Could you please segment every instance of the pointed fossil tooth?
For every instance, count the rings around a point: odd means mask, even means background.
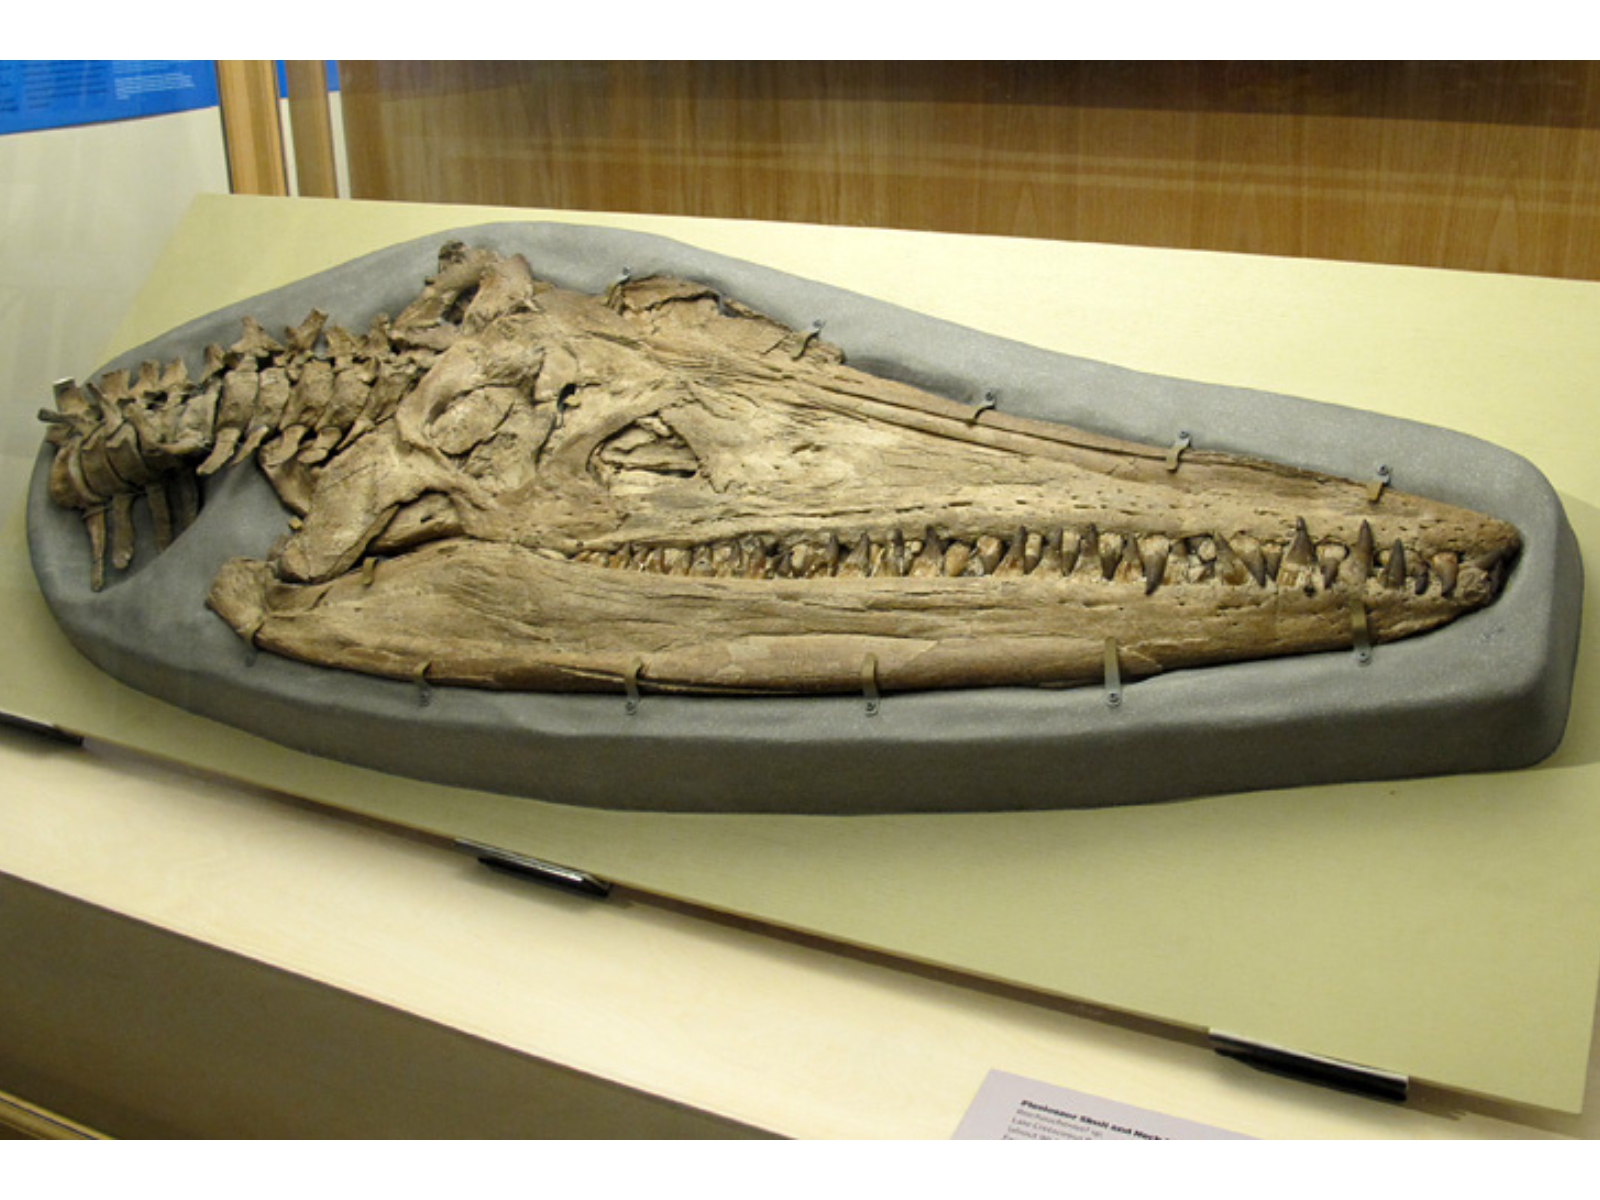
[[[1471,565],[1481,574],[1482,585],[1490,599],[1498,595],[1504,583],[1506,573],[1512,554],[1506,550],[1498,550],[1479,555],[1474,558]]]
[[[1497,579],[1502,577],[1511,555],[1507,551],[1499,549],[1475,556],[1472,560],[1472,565],[1489,577]]]
[[[1145,595],[1151,594],[1165,581],[1172,544],[1168,538],[1158,534],[1143,539],[1139,544],[1145,578]]]
[[[818,552],[811,542],[803,538],[790,544],[786,558],[787,568],[790,578],[803,579],[809,578],[814,572]]]
[[[1036,570],[1043,553],[1044,543],[1044,537],[1040,533],[1023,530],[1018,531],[1025,533],[1022,557],[1024,574],[1030,574]]]
[[[898,578],[906,573],[906,535],[897,530],[890,530],[890,537],[883,539],[882,547],[876,541],[872,546],[872,574],[885,574],[891,578]]]
[[[1114,578],[1117,567],[1122,560],[1124,539],[1120,533],[1113,532],[1100,535],[1097,549],[1099,566],[1102,577],[1108,581]]]
[[[1044,577],[1053,578],[1064,573],[1063,566],[1063,532],[1059,529],[1055,529],[1042,537],[1038,560],[1032,572]]]
[[[1416,555],[1411,568],[1411,577],[1414,593],[1419,596],[1423,595],[1427,592],[1430,582],[1430,573],[1427,561]]]
[[[1061,567],[1063,576],[1069,576],[1074,572],[1080,561],[1089,557],[1085,552],[1098,546],[1098,534],[1094,526],[1090,525],[1081,531],[1066,530],[1062,531],[1061,553]]]
[[[829,530],[822,541],[813,571],[813,575],[834,575],[843,556],[842,544],[836,534]]]
[[[870,571],[872,543],[869,536],[863,531],[859,536],[850,552],[839,561],[835,574],[841,578],[865,578]]]
[[[1189,570],[1190,544],[1191,539],[1183,536],[1176,536],[1167,538],[1168,546],[1167,562],[1163,574],[1163,584],[1177,584],[1186,582]]]
[[[1275,573],[1269,574],[1266,558],[1262,544],[1259,540],[1248,534],[1238,534],[1231,544],[1234,551],[1257,586],[1265,586]]]
[[[1143,584],[1145,578],[1145,564],[1137,535],[1128,534],[1123,537],[1123,547],[1121,556],[1115,575],[1116,580]]]
[[[711,544],[707,543],[699,543],[691,550],[691,559],[688,572],[692,577],[713,577],[716,573],[712,560]]]
[[[947,546],[941,568],[941,574],[951,577],[957,577],[967,572],[969,565],[976,565],[978,569],[975,573],[981,574],[981,561],[974,558],[972,546],[962,540],[951,540]]]
[[[811,549],[802,540],[786,547],[776,561],[775,576],[783,578],[803,578],[811,555]]]
[[[1446,551],[1435,554],[1430,561],[1434,573],[1440,581],[1441,595],[1447,597],[1452,594],[1456,586],[1459,568],[1459,556],[1453,552]]]
[[[1270,579],[1274,578],[1280,588],[1286,590],[1306,590],[1309,595],[1314,589],[1314,581],[1317,576],[1318,561],[1315,547],[1303,518],[1297,518],[1295,533],[1275,557],[1270,549],[1263,548]]]
[[[1375,562],[1375,539],[1369,523],[1363,520],[1355,544],[1351,549],[1345,568],[1353,585],[1360,587],[1370,578]]]
[[[994,573],[1006,551],[1006,544],[1004,540],[991,534],[979,535],[974,544],[974,556],[981,562],[984,574],[990,575]]]
[[[791,573],[797,578],[814,578],[832,575],[840,559],[840,545],[836,535],[829,531],[824,535],[809,534],[797,541],[790,550],[789,559]]]
[[[1339,577],[1341,566],[1349,554],[1348,548],[1337,542],[1327,541],[1320,544],[1316,551],[1321,573],[1324,589],[1331,589],[1336,583]]]
[[[930,526],[924,533],[921,547],[907,571],[909,575],[919,577],[937,576],[942,574],[945,555],[945,547],[943,541]]]
[[[1019,527],[1005,548],[1003,553],[990,571],[992,575],[1007,577],[1021,576],[1027,574],[1027,551],[1029,536],[1025,527]]]
[[[909,566],[905,538],[899,529],[893,529],[878,553],[874,555],[873,576],[901,577],[905,575]]]
[[[1315,548],[1303,517],[1296,520],[1296,530],[1293,538],[1284,552],[1283,563],[1291,567],[1302,569],[1310,568],[1316,561]]]
[[[1394,589],[1400,588],[1405,584],[1407,577],[1405,550],[1402,543],[1397,539],[1393,544],[1386,557],[1380,573],[1379,580],[1384,587]]]
[[[868,534],[868,547],[866,577],[874,577],[887,574],[888,569],[885,563],[887,548],[885,541],[874,539]]]
[[[832,535],[819,539],[813,533],[800,537],[792,543],[778,568],[778,572],[781,576],[805,579],[829,574],[837,559],[838,543]]]
[[[1202,583],[1210,580],[1215,576],[1217,569],[1218,550],[1214,538],[1207,536],[1198,536],[1188,539],[1188,561],[1186,565],[1185,581],[1191,583]]]
[[[622,546],[610,552],[607,558],[605,565],[611,568],[624,568],[631,564],[633,556],[633,548],[631,543],[624,543]]]
[[[1221,581],[1231,586],[1241,586],[1251,575],[1248,566],[1227,538],[1220,533],[1215,533],[1212,539],[1215,549],[1216,574]]]

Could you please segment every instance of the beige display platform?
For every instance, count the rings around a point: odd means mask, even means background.
[[[80,660],[55,630],[27,571],[20,507],[27,462],[10,462],[0,597],[12,648],[0,666],[0,709],[412,829],[480,841],[582,868],[634,888],[919,962],[1196,1029],[1210,1028],[1393,1071],[1459,1091],[1570,1112],[1582,1106],[1600,961],[1600,735],[1596,734],[1593,621],[1586,623],[1571,724],[1562,750],[1539,768],[1507,774],[1298,789],[1136,808],[1048,813],[846,818],[629,814],[578,809],[416,783],[314,759],[175,710],[114,683]],[[384,245],[443,228],[510,218],[581,221],[653,232],[841,286],[1022,341],[1156,372],[1304,395],[1449,425],[1525,454],[1556,484],[1591,563],[1600,559],[1600,487],[1588,414],[1600,377],[1600,285],[1276,259],[898,232],[619,215],[212,197],[196,203],[161,259],[106,356],[194,316]],[[38,401],[28,397],[5,420],[29,420]]]

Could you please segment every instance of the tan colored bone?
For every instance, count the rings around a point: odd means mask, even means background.
[[[865,660],[883,689],[1087,683],[1102,678],[1108,637],[1128,677],[1188,666],[1351,646],[1353,602],[1376,642],[1424,632],[1492,599],[1518,546],[1516,531],[1492,518],[1387,488],[1375,504],[1362,483],[1192,447],[1171,470],[1167,450],[984,410],[856,370],[813,328],[795,332],[699,284],[656,278],[617,281],[600,297],[550,287],[519,260],[451,245],[416,301],[360,338],[327,327],[319,313],[276,340],[252,322],[221,364],[214,353],[205,370],[177,401],[132,398],[124,375],[57,398],[55,498],[86,513],[97,572],[124,519],[123,489],[102,446],[120,405],[166,405],[128,419],[172,433],[138,440],[153,480],[186,480],[254,452],[298,522],[267,561],[230,562],[213,585],[210,605],[257,646],[319,664],[441,684],[572,690],[621,688],[634,663],[638,687],[695,692],[818,692],[859,690]]]

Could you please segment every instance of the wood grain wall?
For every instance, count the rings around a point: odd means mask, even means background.
[[[1587,63],[1221,63],[345,62],[340,64],[352,191],[355,197],[700,215],[926,229],[1276,254],[1600,279],[1600,67]]]

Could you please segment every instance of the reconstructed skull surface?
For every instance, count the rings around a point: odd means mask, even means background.
[[[451,245],[414,303],[360,335],[328,326],[319,313],[276,335],[249,321],[236,345],[211,348],[197,379],[179,362],[58,388],[51,497],[84,514],[96,587],[132,564],[134,503],[146,498],[161,545],[194,518],[205,476],[253,456],[291,513],[290,530],[266,559],[233,559],[214,580],[208,603],[243,638],[279,655],[387,677],[505,689],[789,693],[1007,685],[1071,685],[1102,679],[1108,642],[1128,676],[1417,635],[1492,601],[1520,546],[1514,528],[1488,516],[1397,491],[1227,454],[1139,445],[959,403],[852,368],[815,330],[794,331],[697,284],[657,277],[623,281],[601,296],[565,290],[536,279],[525,259]]]

